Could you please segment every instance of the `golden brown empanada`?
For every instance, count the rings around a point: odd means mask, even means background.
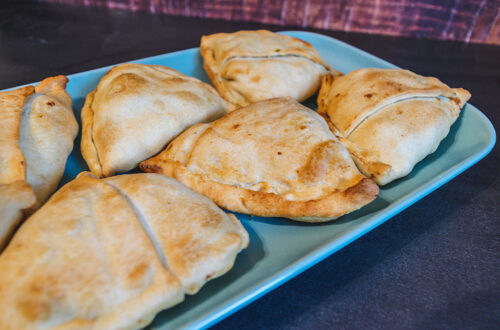
[[[42,205],[56,188],[63,174],[67,158],[73,149],[73,141],[77,134],[78,126],[72,111],[72,99],[65,90],[67,79],[65,75],[44,79],[36,88],[29,86],[10,91],[0,92],[0,184],[3,191],[0,195],[1,214],[0,223],[0,249],[9,240],[10,235],[22,218],[22,211],[30,213]]]
[[[30,185],[23,180],[20,180],[5,184],[0,184],[0,253],[6,245],[16,228],[23,218],[23,211],[31,207],[35,204],[36,200],[35,194]]]
[[[118,66],[109,71],[101,80],[96,89],[88,95],[81,113],[83,126],[81,148],[83,156],[92,172],[101,177],[108,176],[133,169],[141,161],[157,153],[173,138],[185,129],[193,124],[215,120],[226,113],[232,106],[222,99],[212,87],[194,78],[186,76],[175,70],[163,66],[126,63]]]
[[[3,329],[31,329],[46,328],[69,329],[132,329],[147,326],[158,312],[182,301],[185,293],[194,293],[209,279],[220,275],[230,269],[238,252],[248,245],[248,235],[233,215],[226,214],[207,198],[192,191],[175,180],[156,174],[123,175],[102,180],[89,173],[83,173],[55,193],[51,199],[22,225],[0,258],[0,323]]]
[[[290,96],[301,102],[316,93],[320,86],[322,76],[331,69],[314,47],[302,40],[264,30],[257,31],[241,31],[234,33],[219,33],[202,37],[200,50],[206,72],[219,93],[229,102],[243,106],[255,102],[271,98]]]
[[[64,75],[45,79],[34,89],[36,93],[27,99],[21,116],[19,145],[23,153],[26,163],[26,180],[32,187],[38,199],[33,211],[40,207],[56,189],[64,173],[66,162],[73,148],[73,143],[78,133],[79,128],[72,109],[73,102],[71,96],[65,90],[68,79]]]
[[[133,175],[123,175],[106,178],[105,182],[119,190],[122,195],[127,197],[136,211],[141,217],[162,260],[181,283],[186,293],[195,294],[209,279],[217,277],[227,272],[233,265],[236,255],[248,245],[248,234],[234,215],[225,213],[210,200],[190,189],[176,180],[157,174],[137,174]]]
[[[0,92],[0,184],[5,184],[26,179],[26,166],[24,156],[19,144],[19,137],[22,111],[27,98],[34,93],[34,86],[27,86],[15,90]]]
[[[285,217],[303,221],[316,222],[330,220],[357,209],[370,202],[377,196],[378,188],[375,183],[361,174],[357,169],[345,147],[337,140],[323,119],[315,112],[303,106],[291,98],[277,98],[262,101],[234,111],[218,120],[208,124],[198,124],[185,131],[157,156],[141,163],[139,167],[148,172],[157,172],[176,178],[193,189],[207,196],[228,210],[262,216]]]
[[[409,174],[415,165],[429,154],[436,150],[440,142],[448,133],[451,126],[459,116],[460,110],[470,97],[470,93],[462,88],[452,89],[434,77],[423,77],[407,70],[395,69],[369,69],[357,70],[340,77],[325,75],[318,97],[318,112],[331,120],[332,128],[349,150],[361,171],[382,185]]]

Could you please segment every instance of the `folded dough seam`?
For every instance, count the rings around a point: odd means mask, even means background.
[[[174,275],[179,282],[182,283],[180,279],[176,275],[169,267],[165,254],[162,250],[157,238],[153,230],[149,224],[145,216],[126,193],[114,184],[105,180],[101,180],[105,183],[112,187],[130,206],[133,211],[137,216],[142,227],[148,237],[152,243],[163,267],[173,275]]]
[[[312,63],[323,67],[328,71],[332,70],[331,69],[330,67],[322,63],[319,63],[314,61],[310,58],[302,55],[294,54],[277,54],[275,55],[234,55],[229,57],[225,59],[221,65],[221,67],[224,67],[227,63],[228,62],[234,59],[251,59],[249,60],[256,59],[254,60],[263,59],[283,58],[287,58],[291,57],[304,59]]]
[[[367,120],[373,116],[389,107],[394,105],[398,103],[401,103],[412,100],[430,100],[438,98],[441,99],[443,98],[451,102],[454,99],[458,99],[458,97],[454,98],[447,96],[442,93],[420,93],[415,96],[414,94],[405,94],[399,95],[395,97],[389,98],[373,107],[366,115],[356,121],[343,135],[346,138],[353,134],[356,129],[360,126]]]
[[[103,176],[103,167],[94,139],[94,112],[92,106],[94,100],[95,94],[95,90],[88,95],[82,110],[82,118],[83,116],[83,111],[87,111],[90,115],[91,119],[87,127],[88,131],[88,135],[91,142],[90,147],[92,148],[94,159],[96,162],[91,165],[99,167],[96,170],[101,174],[98,176]],[[82,124],[82,141],[84,141],[84,133],[83,126],[83,122]],[[94,169],[90,168],[90,164],[88,164],[90,170],[93,172]],[[90,104],[87,106],[87,102]]]

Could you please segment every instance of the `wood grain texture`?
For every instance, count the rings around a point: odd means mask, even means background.
[[[156,13],[196,17],[224,19],[235,21],[246,21],[282,25],[316,28],[330,30],[360,32],[399,36],[406,36],[496,44],[500,44],[500,0],[352,0],[279,0],[275,1],[255,0],[87,0],[41,0],[46,2],[93,6],[133,10],[145,10]]]

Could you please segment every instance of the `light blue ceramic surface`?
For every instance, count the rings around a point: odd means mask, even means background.
[[[283,219],[260,218],[237,214],[250,235],[250,246],[238,256],[232,270],[225,275],[206,284],[197,295],[187,297],[183,303],[158,315],[152,324],[153,328],[168,329],[206,327],[222,319],[315,264],[376,227],[450,180],[477,162],[492,150],[495,140],[495,132],[489,120],[474,106],[467,104],[445,140],[441,144],[437,151],[418,164],[410,175],[381,188],[379,197],[371,204],[334,222],[311,225]],[[304,32],[283,32],[310,42],[334,68],[345,73],[355,69],[367,67],[394,68],[394,65],[337,40],[319,34]],[[165,65],[208,82],[197,47],[196,48],[134,61],[140,63]],[[74,99],[75,113],[78,119],[86,95],[94,89],[102,76],[108,71],[108,67],[69,76],[68,91]],[[72,179],[80,172],[88,169],[80,153],[78,136],[73,152],[68,161],[62,184]],[[305,104],[315,107],[314,100]]]

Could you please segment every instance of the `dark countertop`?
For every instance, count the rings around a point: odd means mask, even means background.
[[[290,328],[311,329],[320,328],[375,329],[402,328],[491,329],[500,327],[500,213],[499,149],[497,145],[484,160],[368,234],[216,325],[220,329],[249,328]],[[104,9],[32,4],[27,2],[3,1],[0,5],[0,89],[40,80],[45,77],[58,74],[70,74],[130,60],[198,46],[202,34],[245,29],[295,30],[299,28],[165,16]],[[436,76],[453,87],[463,87],[472,92],[471,103],[481,109],[498,130],[500,117],[500,47],[483,45],[323,31],[315,31],[337,38],[400,66],[424,75]]]

